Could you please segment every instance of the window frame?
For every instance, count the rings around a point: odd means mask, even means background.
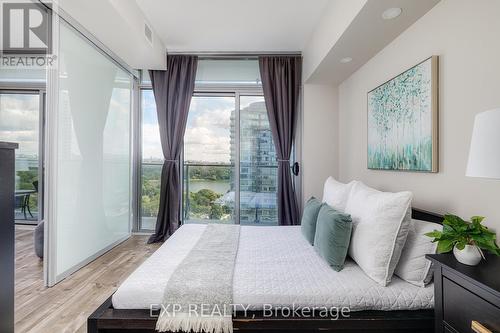
[[[37,224],[44,220],[45,205],[44,204],[45,193],[44,178],[45,154],[45,128],[46,106],[46,85],[42,83],[26,81],[21,83],[17,82],[6,82],[0,83],[0,94],[17,94],[38,96],[38,101],[39,105],[38,112],[38,180],[39,184],[38,195],[38,213]],[[21,225],[25,224],[30,225],[34,225],[31,223],[22,223],[16,222],[15,225]]]
[[[142,94],[144,90],[152,90],[152,84],[149,82],[142,82],[142,72],[141,70],[140,77],[137,81],[136,98],[137,102],[136,107],[138,111],[136,115],[137,123],[136,139],[135,137],[137,155],[135,159],[135,166],[136,174],[134,178],[136,217],[134,220],[133,232],[140,234],[149,234],[155,230],[142,228],[142,120],[143,115],[142,102]],[[235,97],[236,121],[236,137],[238,148],[241,140],[240,133],[240,96],[264,96],[262,85],[250,84],[200,84],[195,83],[193,96],[226,96]],[[297,129],[293,147],[292,156],[294,156],[294,162],[300,162],[301,150],[302,114],[302,100],[300,97],[299,106],[299,113],[296,126]],[[239,191],[240,185],[240,154],[238,153],[236,157],[235,166],[239,167],[235,175],[235,182],[238,190],[235,194],[235,224],[240,224],[240,195]],[[293,180],[299,207],[301,207],[302,197],[301,184],[302,172],[297,176],[293,176]],[[183,193],[184,183],[180,188],[181,195],[180,206],[180,223],[184,224],[183,217],[184,198]],[[180,165],[184,166],[184,148],[181,152]],[[180,179],[183,180],[183,167],[179,167]]]
[[[143,139],[142,133],[143,121],[143,103],[142,97],[144,91],[153,91],[151,83],[143,83],[142,78],[142,70],[141,72],[140,79],[136,81],[137,88],[135,94],[136,98],[135,109],[139,111],[135,115],[137,127],[135,133],[135,147],[136,155],[134,158],[134,169],[136,171],[133,177],[134,195],[134,206],[135,216],[132,231],[137,234],[145,233],[149,234],[154,230],[148,229],[144,229],[142,226],[142,187],[143,153],[142,149]]]
[[[195,85],[193,96],[208,97],[220,96],[225,97],[235,97],[235,125],[235,144],[238,148],[237,153],[235,157],[234,176],[235,187],[234,224],[240,224],[240,145],[241,141],[240,128],[240,96],[264,96],[262,86],[236,85],[218,85],[214,84],[208,85],[200,85]],[[181,196],[181,224],[184,223],[183,218],[184,197],[182,194],[183,185],[182,183]],[[182,148],[180,165],[184,166],[184,150]],[[184,167],[181,168],[181,180],[183,180],[184,175],[183,173]]]

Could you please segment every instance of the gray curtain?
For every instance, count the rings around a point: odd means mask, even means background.
[[[278,219],[280,225],[295,225],[299,224],[299,213],[292,178],[290,163],[290,158],[295,132],[295,127],[297,118],[299,97],[301,81],[302,59],[298,56],[264,56],[259,58],[259,65],[265,100],[268,116],[278,159]]]
[[[150,75],[156,104],[162,149],[164,157],[164,162],[162,167],[160,191],[160,201],[155,230],[148,243],[165,241],[178,227],[180,220],[180,209],[181,191],[179,161],[191,99],[193,94],[197,64],[197,57],[184,55],[167,56],[167,70],[150,70]]]

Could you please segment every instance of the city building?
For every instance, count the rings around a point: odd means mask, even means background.
[[[269,124],[266,107],[264,101],[258,101],[250,104],[240,110],[240,200],[240,224],[277,224],[277,206],[276,202],[277,180],[277,168],[276,153]],[[231,117],[231,164],[236,164],[236,125],[234,112]],[[234,184],[234,175],[231,183]]]

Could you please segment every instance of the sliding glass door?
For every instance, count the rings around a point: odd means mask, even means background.
[[[277,225],[276,201],[277,175],[276,156],[263,96],[255,95],[242,95],[237,92],[232,95],[209,94],[195,95],[192,101],[184,142],[183,193],[183,223],[239,223],[249,225]]]
[[[236,218],[235,209],[235,194],[237,190],[237,173],[235,169],[237,152],[236,147],[236,100],[234,96],[213,94],[193,96],[189,113],[186,131],[184,139],[183,195],[183,222],[188,223],[234,223]]]
[[[50,111],[48,115],[48,191],[50,200],[47,211],[49,246],[48,285],[54,284],[129,237],[132,211],[131,140],[132,126],[131,121],[133,76],[68,24],[60,20],[58,40],[58,68],[54,69],[48,86]]]
[[[41,149],[40,133],[43,105],[42,101],[43,95],[38,91],[4,91],[0,91],[0,141],[17,142],[20,148],[16,150],[15,201],[15,220],[17,224],[32,224],[36,225],[41,218],[42,211],[41,198],[42,160],[40,155]]]
[[[253,225],[277,225],[277,167],[276,154],[265,103],[263,96],[240,96],[240,103],[240,197],[240,224]]]

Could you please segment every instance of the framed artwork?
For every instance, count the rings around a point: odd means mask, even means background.
[[[432,56],[379,86],[368,93],[367,111],[368,115],[368,169],[425,172],[438,172],[438,56]]]

